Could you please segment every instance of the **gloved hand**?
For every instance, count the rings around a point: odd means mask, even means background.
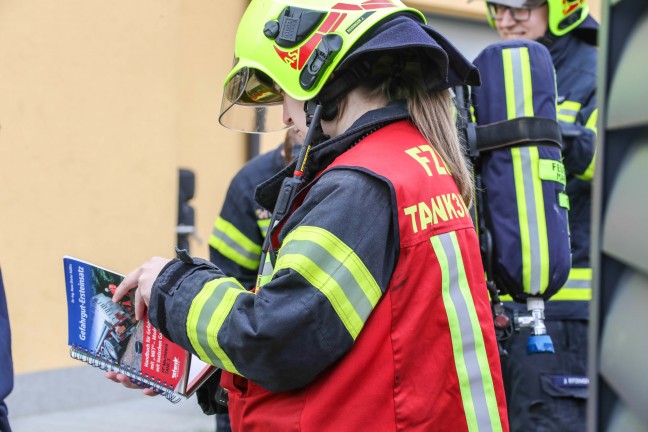
[[[568,158],[572,148],[573,141],[582,135],[582,127],[576,125],[572,123],[568,123],[563,121],[558,121],[561,130],[562,140],[562,152],[563,158]]]
[[[562,121],[558,121],[561,131],[563,138],[574,138],[579,137],[582,133],[582,126],[573,123],[569,123]]]

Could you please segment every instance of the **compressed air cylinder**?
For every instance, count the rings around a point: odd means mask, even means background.
[[[565,176],[560,145],[560,134],[555,132],[556,139],[543,139],[543,126],[558,131],[556,119],[556,89],[555,74],[549,51],[542,45],[533,41],[507,41],[490,45],[473,61],[480,71],[482,84],[472,89],[474,116],[479,129],[488,126],[502,136],[502,143],[494,148],[480,150],[478,167],[485,192],[481,212],[493,240],[492,277],[499,288],[512,296],[515,301],[524,302],[530,297],[540,297],[547,300],[567,281],[571,263],[568,223],[568,199],[565,193]],[[533,132],[525,119],[546,119],[536,123]],[[518,139],[525,131],[528,127],[530,139]]]

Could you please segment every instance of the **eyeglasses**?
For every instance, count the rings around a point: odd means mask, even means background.
[[[498,21],[502,20],[507,10],[509,11],[513,20],[518,21],[528,21],[531,15],[531,12],[534,8],[523,7],[519,8],[512,7],[499,4],[487,3],[488,9],[490,16],[493,20]]]

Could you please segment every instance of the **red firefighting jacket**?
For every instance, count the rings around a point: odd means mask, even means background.
[[[355,312],[363,320],[351,350],[303,387],[295,390],[271,392],[237,375],[223,372],[223,384],[229,391],[229,409],[233,430],[318,431],[507,431],[508,426],[498,354],[477,238],[469,213],[444,162],[409,121],[399,121],[376,131],[336,158],[318,178],[334,170],[359,170],[387,183],[391,190],[393,216],[398,225],[399,245],[397,264],[385,292],[366,296],[377,303],[367,309],[367,316],[363,318],[360,306],[350,311],[333,294],[327,297],[341,319],[353,334]],[[289,256],[299,247],[299,241],[288,233],[279,249],[275,269],[288,267]],[[354,275],[357,281],[363,275]]]

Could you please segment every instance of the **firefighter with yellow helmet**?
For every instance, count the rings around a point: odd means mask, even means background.
[[[224,370],[222,384],[228,391],[232,430],[319,431],[323,430],[418,431],[508,430],[497,348],[476,233],[468,210],[473,186],[456,132],[450,86],[479,83],[478,71],[443,36],[425,24],[424,15],[396,0],[339,1],[253,0],[242,18],[236,38],[235,65],[226,79],[220,123],[234,129],[259,132],[293,126],[305,143],[297,161],[257,189],[257,201],[274,214],[263,252],[264,257],[255,292],[250,292],[208,262],[180,253],[174,261],[155,257],[128,275],[115,298],[135,288],[140,317],[147,303],[150,321],[172,340]]]
[[[487,16],[490,23],[504,40],[523,39],[538,41],[549,49],[556,73],[558,115],[563,141],[563,161],[567,176],[566,191],[569,198],[569,218],[572,267],[567,283],[545,305],[545,324],[554,344],[555,355],[527,355],[523,336],[515,334],[503,346],[508,352],[502,363],[510,418],[511,430],[584,431],[589,380],[587,367],[589,304],[591,297],[590,240],[591,185],[595,164],[596,127],[598,111],[596,105],[597,35],[598,25],[590,15],[586,0],[486,0]],[[523,312],[525,306],[507,302],[506,307],[511,314]]]

